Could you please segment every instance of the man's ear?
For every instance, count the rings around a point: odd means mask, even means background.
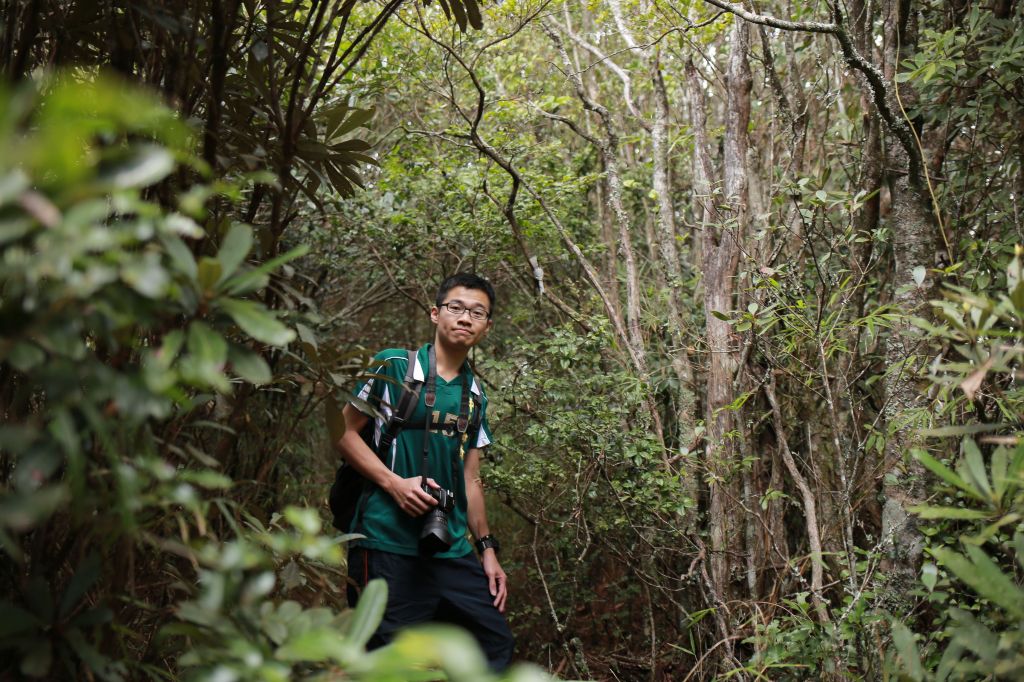
[[[430,313],[430,318],[433,324],[437,324],[439,320],[438,321],[439,313],[439,308],[436,306],[432,306]]]

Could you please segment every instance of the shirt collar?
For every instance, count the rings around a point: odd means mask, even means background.
[[[415,359],[415,365],[413,373],[413,380],[420,382],[426,381],[425,369],[420,358],[420,352],[417,352]],[[481,390],[475,377],[470,370],[468,360],[463,365],[462,372],[469,374],[472,380],[471,387],[471,393],[479,397],[481,396]],[[427,347],[428,343],[420,349],[421,352]]]

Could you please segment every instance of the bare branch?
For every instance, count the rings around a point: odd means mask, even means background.
[[[839,28],[835,23],[821,22],[799,22],[781,19],[768,15],[751,12],[736,4],[722,0],[705,0],[705,2],[737,16],[749,22],[763,25],[783,30],[818,33],[835,33]]]

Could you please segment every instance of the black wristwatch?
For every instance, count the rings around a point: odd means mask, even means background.
[[[482,555],[486,549],[493,548],[497,554],[500,550],[500,543],[494,535],[488,534],[476,540],[475,545],[478,553]]]

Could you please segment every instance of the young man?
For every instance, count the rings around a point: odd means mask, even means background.
[[[433,343],[418,349],[413,379],[422,382],[413,413],[387,453],[376,454],[358,435],[369,419],[376,419],[375,440],[378,444],[384,421],[363,411],[367,402],[388,416],[395,405],[409,364],[406,350],[385,350],[375,356],[374,376],[359,385],[357,400],[343,407],[346,431],[336,446],[348,462],[367,479],[350,530],[367,536],[354,542],[349,554],[349,575],[360,587],[378,576],[388,582],[388,602],[383,621],[369,644],[372,648],[389,642],[399,628],[431,620],[460,624],[476,636],[495,671],[506,668],[512,659],[513,639],[504,616],[508,582],[497,557],[498,543],[489,531],[479,471],[482,451],[491,441],[486,415],[487,399],[467,364],[468,351],[485,337],[493,325],[494,290],[490,282],[474,274],[459,273],[444,280],[429,315],[436,328]],[[424,550],[419,539],[428,520],[443,527],[445,518],[435,515],[443,491],[453,492],[454,506],[446,515],[450,543]],[[474,558],[466,529],[474,536],[481,559]],[[426,482],[433,494],[423,490],[423,470],[427,471]]]

